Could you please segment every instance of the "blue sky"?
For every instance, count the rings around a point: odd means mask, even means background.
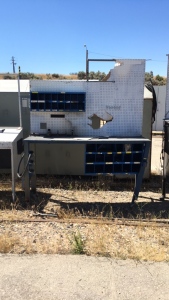
[[[147,59],[146,66],[146,72],[153,71],[154,75],[159,74],[166,77],[167,71],[167,55],[169,52],[169,0],[81,0],[17,0],[13,1],[9,0],[3,1],[1,1],[0,14],[1,25],[0,32],[1,39],[0,56],[0,73],[5,72],[12,72],[11,56],[14,56],[17,62],[16,69],[20,64],[22,72],[67,74],[80,71],[85,71],[85,51],[84,44],[86,44],[89,52],[89,58],[142,58]],[[98,71],[107,72],[113,67],[113,63],[90,63],[90,71]]]

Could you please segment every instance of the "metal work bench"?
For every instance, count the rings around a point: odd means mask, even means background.
[[[17,169],[21,154],[22,154],[23,149],[22,145],[23,137],[23,131],[21,127],[17,128],[18,127],[9,128],[11,127],[7,127],[3,128],[0,128],[0,168],[2,169],[6,169],[6,165],[9,169],[11,166],[12,180],[12,198],[14,202],[15,200],[15,180],[17,177]]]
[[[25,162],[26,171],[24,177],[25,198],[26,202],[30,200],[30,189],[36,191],[36,155],[38,155],[34,149],[36,144],[84,144],[85,150],[84,160],[85,170],[85,175],[96,176],[102,174],[104,175],[113,174],[117,175],[122,174],[135,175],[135,184],[132,202],[134,202],[138,197],[147,160],[150,147],[150,140],[140,137],[127,138],[105,137],[84,137],[66,136],[68,137],[48,136],[32,135],[25,139],[24,140]]]

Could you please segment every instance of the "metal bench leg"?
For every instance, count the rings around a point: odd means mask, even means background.
[[[25,197],[25,201],[28,202],[30,201],[30,182],[29,173],[29,169],[27,168],[24,175],[24,183]],[[28,160],[29,152],[29,143],[25,142],[24,145],[24,154],[25,152],[24,161],[24,166],[26,166]]]
[[[149,150],[150,143],[146,142],[145,148],[144,155],[142,163],[140,167],[140,171],[139,172],[135,177],[135,186],[133,195],[132,199],[132,203],[134,203],[134,201],[138,199],[139,192],[140,192],[142,181],[145,169],[147,163],[147,159]]]

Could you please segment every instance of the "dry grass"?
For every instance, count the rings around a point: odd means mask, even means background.
[[[94,255],[100,255],[113,257],[123,259],[131,259],[149,261],[169,261],[169,252],[168,247],[169,243],[169,236],[167,231],[160,230],[156,228],[149,228],[141,226],[142,227],[132,227],[132,230],[128,230],[128,233],[125,232],[126,228],[121,232],[118,227],[113,228],[113,230],[108,227],[103,230],[99,229],[94,237],[86,243],[88,248],[88,252]],[[139,229],[139,234],[136,233]],[[164,243],[160,241],[165,241]]]
[[[51,223],[44,224],[40,231],[34,228],[36,234],[32,234],[31,231],[33,227],[29,231],[27,226],[23,228],[26,229],[26,235],[24,231],[16,233],[16,232],[22,224],[15,224],[9,231],[9,224],[4,225],[6,229],[0,235],[0,253],[18,253],[33,254],[37,253],[50,254],[67,254],[71,253],[78,254],[84,254],[98,256],[103,256],[122,259],[131,259],[149,261],[169,261],[169,237],[168,228],[162,227],[148,227],[141,224],[138,226],[123,226],[114,224],[110,225],[106,225],[103,223],[97,224],[90,224],[83,226],[73,226],[69,230],[70,224],[68,223],[62,224],[61,230],[59,229],[57,223],[57,232]]]
[[[28,254],[37,254],[35,253],[44,254],[54,254],[58,253],[62,254],[69,253],[69,249],[66,248],[63,243],[61,244],[59,240],[56,241],[54,238],[50,240],[44,238],[42,233],[40,233],[37,237],[36,239],[29,236],[23,236],[16,233],[8,232],[4,232],[6,233],[0,234],[0,253],[7,253]],[[69,243],[68,239],[65,244]]]
[[[0,253],[14,253],[15,251],[15,247],[16,249],[17,245],[20,245],[20,239],[19,237],[14,235],[14,237],[11,232],[7,232],[4,234],[0,235]]]

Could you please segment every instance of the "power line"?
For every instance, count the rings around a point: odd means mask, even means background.
[[[89,53],[98,54],[99,55],[112,57],[112,55],[104,54],[95,52],[89,51]]]
[[[116,59],[124,59],[124,57],[119,57],[116,55],[110,55],[96,52],[90,51],[88,52],[91,53],[99,55],[112,57],[116,57]],[[146,59],[146,61],[159,62],[166,63],[167,61],[158,60],[150,59]]]
[[[162,62],[166,63],[167,61],[168,60],[165,61],[153,59],[146,59],[146,61],[157,62]]]

